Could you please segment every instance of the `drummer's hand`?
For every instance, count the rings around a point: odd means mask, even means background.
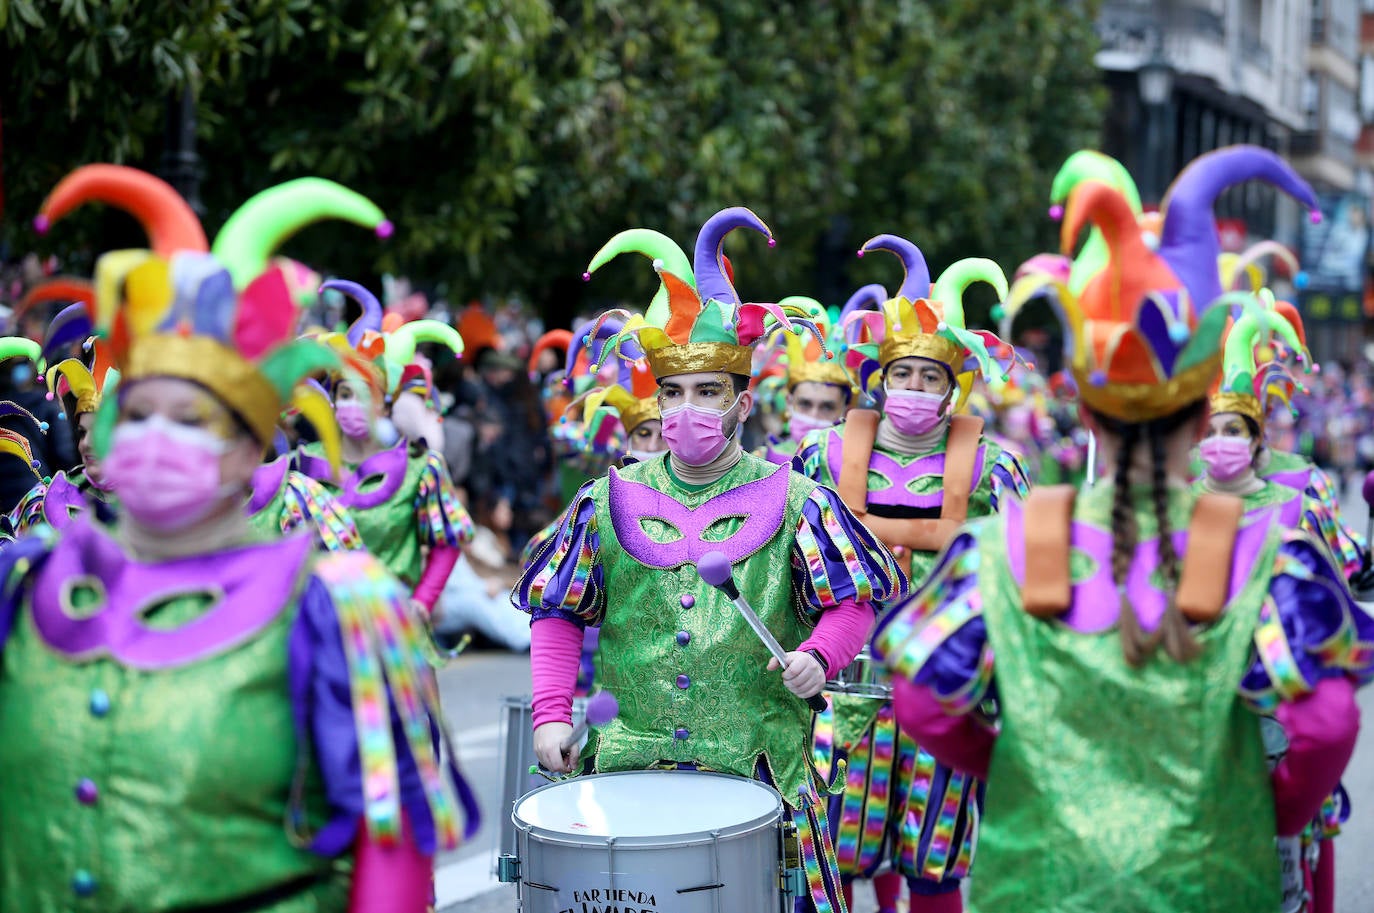
[[[787,664],[782,676],[783,682],[790,692],[797,696],[805,699],[820,693],[824,689],[825,679],[825,672],[815,658],[810,653],[793,651],[786,654]],[[779,663],[776,658],[771,658],[767,667],[769,671],[779,669]]]
[[[534,732],[534,751],[539,762],[546,770],[556,773],[571,773],[579,762],[580,748],[576,743],[567,753],[561,750],[561,743],[571,735],[573,728],[570,724],[563,722],[549,722],[537,727]]]

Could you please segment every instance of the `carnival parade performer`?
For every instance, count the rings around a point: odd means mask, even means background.
[[[298,468],[330,490],[352,518],[367,549],[412,589],[412,600],[427,618],[442,592],[463,545],[473,537],[472,522],[454,490],[441,454],[400,437],[388,416],[389,407],[400,390],[407,367],[413,363],[418,342],[438,342],[461,354],[464,342],[452,327],[434,320],[413,321],[384,332],[381,304],[373,294],[359,284],[338,279],[325,282],[320,290],[336,289],[359,303],[362,313],[345,334],[330,334],[322,338],[350,359],[346,370],[334,373],[330,380],[336,418],[343,435],[344,474],[337,478],[319,443],[301,448]]]
[[[809,759],[809,698],[856,654],[873,617],[872,602],[895,598],[905,590],[905,579],[893,558],[830,491],[789,470],[743,452],[735,435],[753,403],[747,387],[753,349],[769,313],[783,326],[797,326],[777,305],[743,304],[723,271],[721,243],[730,230],[745,226],[772,237],[754,213],[735,207],[713,215],[698,235],[692,269],[675,245],[655,262],[669,295],[643,317],[626,315],[625,334],[636,337],[657,380],[667,457],[635,463],[584,486],[566,512],[557,533],[524,572],[511,599],[532,616],[535,750],[543,766],[558,772],[698,767],[766,781],[776,788],[797,824],[810,885],[810,906],[825,913],[842,909],[821,799]],[[588,742],[585,763],[560,745],[571,733],[571,702],[586,625],[600,625],[598,683],[619,698],[620,713]],[[696,562],[713,550],[728,557],[740,589],[775,636],[791,649],[782,673],[725,595],[698,577]]]
[[[786,388],[784,407],[786,439],[772,434],[758,454],[773,463],[790,464],[801,441],[812,431],[829,428],[840,422],[853,402],[857,391],[844,366],[843,357],[847,349],[839,321],[832,323],[825,309],[814,299],[799,295],[780,300],[779,305],[800,307],[822,330],[824,340],[803,339],[779,329],[772,331],[761,349],[765,354],[765,365],[760,372],[760,377],[772,370],[780,371],[785,378]],[[841,318],[871,302],[881,303],[887,296],[881,286],[869,284],[855,293],[840,314]]]
[[[99,520],[109,523],[118,507],[108,485],[101,482],[99,462],[91,445],[91,432],[104,387],[116,381],[118,373],[110,368],[109,341],[90,338],[96,312],[95,291],[89,283],[60,279],[36,287],[33,299],[76,298],[78,303],[62,310],[45,333],[44,351],[56,351],[81,340],[89,350],[90,366],[77,359],[66,359],[47,371],[50,395],[61,394],[64,384],[70,395],[75,434],[83,464],[81,474],[71,479],[60,473],[27,494],[12,514],[15,530],[21,533],[40,521],[61,529],[79,512],[93,505]],[[313,195],[302,195],[300,186],[284,185],[254,196],[233,214],[214,241],[214,248],[238,256],[246,249],[265,261],[300,224],[295,211],[308,198],[310,219],[341,217],[375,230],[385,221],[381,211],[367,200],[336,185],[315,185]],[[319,546],[327,550],[359,549],[362,542],[349,516],[319,484],[291,468],[284,457],[260,466],[243,506],[253,528],[269,539],[304,526],[312,531]],[[94,165],[77,169],[57,186],[46,201],[39,219],[45,230],[68,213],[91,200],[116,205],[140,220],[151,238],[165,247],[166,224],[191,235],[194,212],[177,211],[186,204],[177,197],[166,197],[151,177],[137,170]],[[311,421],[337,463],[339,435],[329,405],[303,384],[294,391],[289,405]],[[296,261],[272,258],[286,293],[302,304],[318,283],[313,273]]]
[[[982,436],[982,420],[957,414],[976,374],[1003,373],[993,354],[1005,349],[995,337],[966,329],[961,298],[972,281],[988,281],[1005,298],[1005,277],[990,260],[962,260],[947,268],[931,290],[925,259],[915,244],[894,235],[881,235],[867,242],[863,251],[891,251],[902,260],[906,275],[897,296],[874,311],[857,311],[847,319],[869,337],[854,336],[847,359],[866,390],[883,394],[882,412],[851,410],[842,425],[813,433],[802,443],[795,462],[807,476],[839,492],[842,501],[902,559],[914,585],[923,581],[938,552],[966,518],[996,512],[1006,498],[1024,495],[1027,482],[1016,458]],[[871,878],[886,864],[907,879],[912,912],[961,910],[960,881],[967,875],[974,854],[981,786],[975,779],[945,766],[898,730],[890,703],[868,695],[831,694],[832,711],[817,720],[818,751],[849,761],[844,793],[832,800],[830,814],[841,873],[846,879]],[[880,905],[889,908],[896,899],[890,884],[877,883]]]
[[[882,620],[873,647],[893,671],[898,722],[943,762],[986,779],[988,789],[970,905],[977,911],[1149,911],[1185,913],[1280,909],[1281,884],[1275,837],[1299,833],[1335,785],[1354,747],[1359,718],[1353,688],[1374,675],[1374,622],[1356,607],[1324,547],[1268,510],[1246,517],[1240,498],[1194,492],[1189,484],[1189,454],[1205,427],[1205,399],[1217,373],[1228,310],[1216,266],[1219,243],[1211,206],[1221,187],[1261,177],[1315,206],[1310,190],[1277,155],[1254,147],[1231,147],[1194,161],[1172,185],[1154,248],[1120,189],[1089,179],[1070,192],[1061,243],[1068,253],[1089,221],[1101,232],[1105,256],[1078,292],[1059,287],[1068,359],[1108,473],[1093,487],[1036,489],[1025,505],[1010,500],[1000,517],[971,522],[948,546],[921,591]],[[1281,724],[1289,747],[1270,771],[1261,717],[1271,712]]]
[[[154,250],[109,252],[97,262],[96,329],[122,375],[117,394],[108,392],[96,413],[93,443],[122,509],[113,530],[79,516],[60,533],[44,526],[0,555],[0,911],[46,913],[86,908],[112,913],[200,910],[421,912],[429,903],[433,854],[476,830],[476,805],[456,769],[442,762],[432,739],[437,700],[404,587],[366,553],[320,555],[305,534],[260,541],[241,508],[282,411],[302,377],[338,365],[337,355],[314,342],[293,340],[298,310],[280,265],[268,262],[266,243],[208,247],[190,208],[163,182],[145,175],[134,191],[124,179],[109,182],[150,227]],[[306,178],[274,189],[294,196],[293,224],[301,225],[357,197],[337,185]],[[90,166],[81,179],[99,182],[119,166]]]

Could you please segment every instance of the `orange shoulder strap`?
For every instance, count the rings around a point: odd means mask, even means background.
[[[842,439],[841,470],[836,490],[844,504],[854,513],[859,516],[866,514],[868,487],[868,472],[880,417],[878,411],[863,409],[852,409],[847,414]]]
[[[952,520],[962,524],[967,518],[969,500],[973,484],[973,472],[984,425],[983,418],[964,415],[957,415],[952,417],[946,443],[941,514],[941,520]]]
[[[1215,494],[1202,494],[1196,502],[1189,527],[1186,552],[1183,562],[1176,599],[1177,606],[1187,619],[1195,623],[1213,622],[1218,618],[1227,600],[1236,538],[1243,513],[1243,501],[1238,497]]]
[[[1072,596],[1070,569],[1072,517],[1077,493],[1074,487],[1067,485],[1036,487],[1032,490],[1023,505],[1022,514],[1025,576],[1022,591],[1023,608],[1032,615],[1041,618],[1057,617],[1070,607]]]

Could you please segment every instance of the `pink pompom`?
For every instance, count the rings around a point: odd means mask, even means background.
[[[864,249],[859,249],[857,252],[857,257],[862,258],[865,256],[866,252]]]
[[[389,220],[384,220],[376,227],[375,232],[378,238],[383,239],[389,238],[394,233],[394,224]]]
[[[1049,217],[1057,221],[1063,218],[1064,214],[1064,207],[1058,203],[1050,207],[1048,211]]]
[[[585,272],[581,275],[584,282],[589,282],[593,275],[589,272]]]
[[[55,396],[53,392],[49,391],[45,396],[47,401],[53,401]]]
[[[1322,222],[1323,216],[1320,210],[1315,210],[1315,209],[1309,212],[1309,219],[1312,225],[1318,224]]]
[[[768,246],[772,248],[776,246],[776,239],[770,237],[767,242]]]
[[[46,234],[50,228],[50,221],[46,215],[37,215],[33,221],[33,226],[36,232],[40,234]]]

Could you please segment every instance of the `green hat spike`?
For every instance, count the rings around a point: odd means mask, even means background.
[[[652,229],[638,228],[623,231],[611,238],[595,255],[583,275],[584,281],[589,281],[593,273],[621,253],[638,253],[662,265],[662,271],[667,271],[696,289],[696,284],[690,260],[677,243],[662,233]],[[656,326],[663,326],[669,317],[668,289],[660,280],[660,285],[645,314],[646,322]]]
[[[941,273],[932,290],[932,300],[943,306],[943,322],[946,326],[959,330],[967,330],[963,304],[963,296],[968,287],[978,281],[988,282],[996,290],[999,302],[1007,297],[1009,289],[1004,273],[996,263],[986,258],[965,258],[952,264]]]

